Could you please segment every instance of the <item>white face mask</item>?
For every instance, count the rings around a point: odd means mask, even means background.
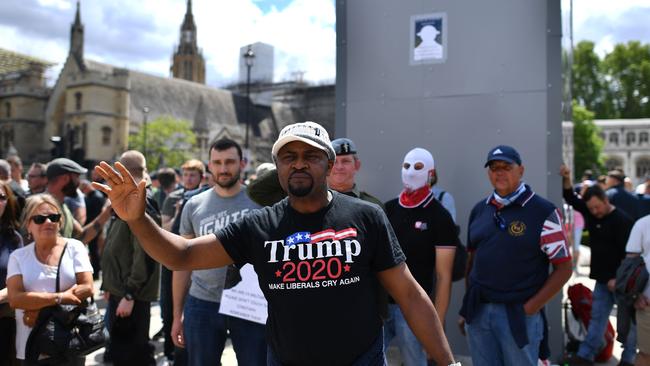
[[[420,148],[415,148],[406,154],[402,167],[402,181],[405,189],[409,191],[414,191],[428,184],[429,184],[429,172],[434,169],[434,160],[432,155],[427,150]]]

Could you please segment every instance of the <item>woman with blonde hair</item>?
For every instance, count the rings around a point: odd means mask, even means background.
[[[19,226],[19,222],[18,213],[19,209],[17,200],[8,184],[4,182],[0,182],[0,365],[11,365],[16,364],[15,351],[15,341],[16,329],[14,312],[9,305],[5,280],[9,258],[12,252],[23,246],[22,238],[18,232]]]
[[[22,221],[22,225],[32,242],[24,247],[16,250],[10,255],[7,276],[8,299],[11,306],[16,309],[16,354],[18,359],[26,360],[25,347],[30,333],[38,317],[38,313],[42,308],[58,304],[79,304],[93,294],[92,268],[86,247],[78,240],[61,237],[58,232],[64,220],[61,208],[55,198],[48,194],[38,194],[27,199]],[[66,365],[83,365],[86,359],[82,357],[67,361]],[[58,272],[60,292],[56,292],[57,271]],[[23,365],[29,365],[29,361],[24,361]]]

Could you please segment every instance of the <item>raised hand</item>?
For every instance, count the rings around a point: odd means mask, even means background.
[[[134,179],[124,166],[119,162],[115,163],[115,169],[103,161],[99,165],[95,167],[95,171],[104,178],[106,184],[101,184],[96,182],[92,182],[93,187],[103,192],[107,195],[111,202],[112,207],[115,212],[122,220],[127,221],[135,220],[143,217],[145,210],[145,201],[146,195],[145,191],[146,181],[143,180],[136,184]]]
[[[571,171],[570,170],[565,164],[562,164],[560,167],[559,174],[564,178],[570,178]]]

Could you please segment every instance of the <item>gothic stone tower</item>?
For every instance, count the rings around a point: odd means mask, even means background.
[[[195,82],[205,84],[205,62],[201,51],[197,45],[197,31],[192,12],[192,1],[188,0],[187,5],[187,9],[181,29],[180,38],[180,42],[176,51],[173,56],[173,63],[171,67],[171,72],[173,77]]]

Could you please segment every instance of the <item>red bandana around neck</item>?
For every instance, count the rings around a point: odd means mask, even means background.
[[[423,203],[431,194],[431,190],[430,186],[426,185],[416,190],[408,192],[409,191],[404,190],[400,193],[399,197],[399,201],[400,205],[406,208],[411,208],[416,207]]]

